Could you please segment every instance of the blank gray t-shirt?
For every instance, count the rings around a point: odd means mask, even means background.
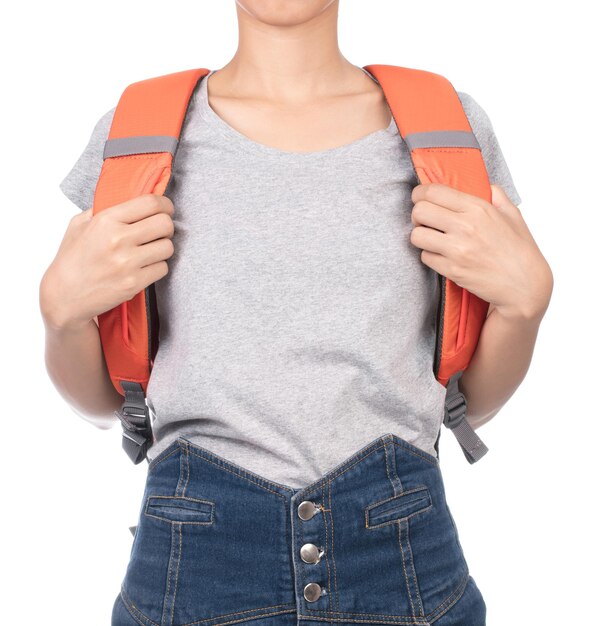
[[[421,250],[410,243],[412,190],[417,183],[409,153],[391,116],[389,126],[340,147],[307,153],[284,151],[251,140],[221,119],[207,102],[209,72],[192,95],[175,160],[173,176],[166,194],[175,204],[174,254],[169,260],[169,273],[155,285],[161,326],[160,341],[147,391],[147,400],[155,415],[155,442],[147,455],[150,461],[180,435],[272,481],[298,488],[310,483],[375,438],[390,431],[433,455],[443,415],[446,389],[434,378],[433,363],[438,295],[437,273],[420,261]],[[81,210],[91,207],[102,162],[102,153],[114,112],[113,107],[97,121],[87,146],[59,187]],[[501,185],[515,205],[521,202],[486,112],[467,93],[457,92],[482,151],[491,182]]]

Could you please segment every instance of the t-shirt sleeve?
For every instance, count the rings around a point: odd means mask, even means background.
[[[480,146],[483,158],[491,184],[497,184],[503,189],[514,205],[518,206],[522,200],[516,188],[508,166],[501,149],[490,119],[485,111],[476,101],[473,97],[466,93],[457,91],[468,120]]]
[[[95,188],[103,165],[103,149],[109,133],[116,107],[114,107],[100,117],[94,127],[86,146],[71,169],[59,185],[62,192],[81,210],[86,210],[93,205]]]

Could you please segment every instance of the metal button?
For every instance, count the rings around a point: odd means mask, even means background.
[[[298,515],[300,519],[304,520],[308,520],[312,518],[316,513],[317,509],[314,503],[310,501],[302,501],[298,507]]]
[[[307,601],[312,602],[318,600],[321,595],[322,590],[319,584],[315,583],[308,583],[304,588],[304,596]]]
[[[300,554],[301,558],[304,562],[309,563],[315,564],[319,562],[325,551],[319,549],[315,544],[311,543],[307,543],[302,546],[300,550]]]

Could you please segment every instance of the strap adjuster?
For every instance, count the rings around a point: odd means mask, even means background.
[[[459,388],[458,381],[464,370],[459,370],[448,380],[445,402],[444,417],[443,421],[444,425],[452,431],[459,443],[468,462],[473,463],[477,461],[489,450],[466,419],[467,407],[466,398]]]
[[[452,429],[454,428],[465,418],[467,410],[467,404],[465,396],[462,392],[459,391],[448,398],[445,406],[444,419],[444,425]]]
[[[120,381],[125,393],[125,398],[120,409],[114,412],[115,416],[121,421],[123,429],[122,436],[122,447],[134,464],[138,464],[145,459],[149,448],[152,444],[153,438],[149,408],[146,402],[144,393],[140,383],[128,381]]]

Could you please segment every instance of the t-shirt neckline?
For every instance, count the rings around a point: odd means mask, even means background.
[[[391,138],[399,132],[391,113],[389,125],[385,128],[379,129],[348,143],[326,149],[306,152],[296,151],[289,151],[273,147],[256,141],[248,137],[230,125],[217,114],[210,105],[208,99],[208,78],[218,70],[209,71],[200,81],[196,94],[196,103],[197,109],[202,118],[215,130],[224,135],[238,147],[251,153],[278,158],[307,160],[338,156],[348,151],[371,147],[387,138]],[[374,79],[364,68],[359,68]]]

